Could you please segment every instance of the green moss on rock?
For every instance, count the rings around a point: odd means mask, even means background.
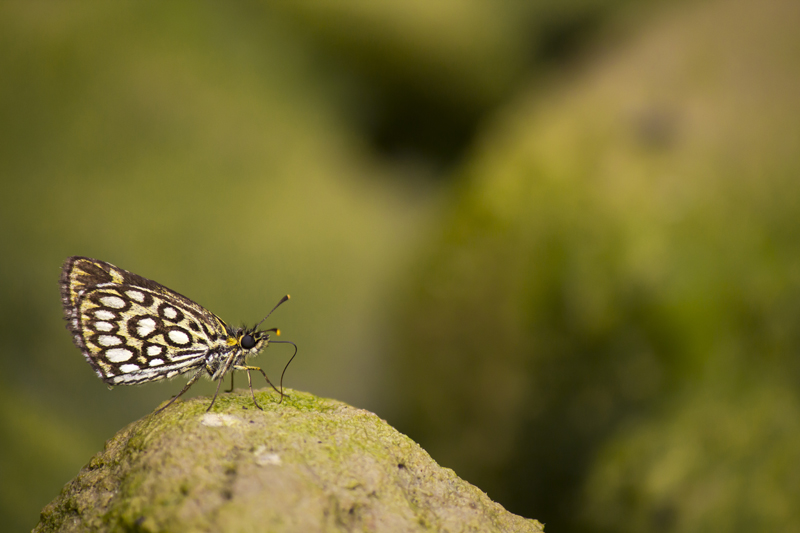
[[[174,405],[162,413],[150,415],[129,425],[108,441],[104,451],[96,455],[44,510],[35,532],[104,530],[125,531],[461,531],[531,532],[544,530],[539,522],[513,515],[450,470],[439,466],[413,441],[370,412],[294,390],[278,405],[277,394],[257,393],[264,411],[255,410],[247,390],[223,397],[209,414],[205,412],[209,398],[197,398]]]

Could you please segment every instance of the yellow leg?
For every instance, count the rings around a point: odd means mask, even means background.
[[[256,400],[252,386],[250,370],[256,370],[262,373],[263,376],[269,385],[277,392],[281,395],[281,402],[283,398],[282,392],[275,387],[271,382],[262,368],[251,366],[238,366],[234,365],[233,368],[235,370],[243,370],[247,372],[248,382],[252,397],[255,404],[258,408],[263,410],[258,404]]]

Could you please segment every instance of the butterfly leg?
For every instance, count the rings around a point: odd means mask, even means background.
[[[218,395],[220,387],[224,379],[224,374],[218,379],[218,383],[216,388],[215,393],[210,404],[205,412],[209,412],[213,406]]]
[[[156,411],[155,414],[159,413],[168,407],[188,390],[200,377],[205,370],[205,367],[201,367],[192,377],[187,383],[181,391],[175,396],[165,405]]]
[[[250,368],[247,368],[246,372],[247,372],[248,383],[254,403],[256,407],[263,411],[263,409],[257,402],[252,386],[251,376],[250,372]]]
[[[234,374],[235,373],[231,372],[231,384],[230,389],[229,389],[224,392],[229,392],[227,393],[233,392],[234,388]]]
[[[223,365],[215,370],[213,370],[209,367],[207,367],[209,372],[212,376],[212,379],[216,379],[218,383],[211,403],[206,411],[208,412],[213,406],[218,395],[224,376],[229,372],[238,353],[234,351],[228,356]]]
[[[251,393],[255,402],[257,407],[261,408],[255,401],[255,397],[252,386],[251,379],[250,370],[256,370],[262,373],[263,376],[269,385],[277,392],[281,395],[281,402],[283,398],[282,392],[275,387],[271,382],[264,371],[264,370],[258,367],[250,366],[234,366],[233,368],[236,370],[243,370],[247,372],[248,378],[248,383],[250,387]]]

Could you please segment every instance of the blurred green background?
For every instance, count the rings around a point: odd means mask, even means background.
[[[631,2],[621,0],[381,2],[295,2],[5,2],[0,5],[0,337],[0,521],[10,531],[31,529],[40,510],[114,433],[178,391],[184,380],[108,390],[85,363],[63,326],[58,284],[61,263],[70,255],[88,255],[156,280],[200,302],[231,323],[259,321],[285,292],[293,297],[268,320],[300,347],[285,384],[375,411],[511,511],[546,523],[549,532],[800,530],[800,146],[800,5],[790,0]],[[253,362],[277,377],[292,351],[276,344]],[[207,380],[193,387],[191,395],[214,393]]]

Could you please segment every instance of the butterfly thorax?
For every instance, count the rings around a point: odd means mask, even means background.
[[[246,328],[242,327],[235,329],[229,326],[225,325],[227,336],[219,343],[217,348],[210,350],[206,359],[206,368],[211,379],[215,380],[226,373],[234,366],[245,366],[247,358],[257,355],[268,345],[270,337],[269,333],[259,331],[255,328]]]

